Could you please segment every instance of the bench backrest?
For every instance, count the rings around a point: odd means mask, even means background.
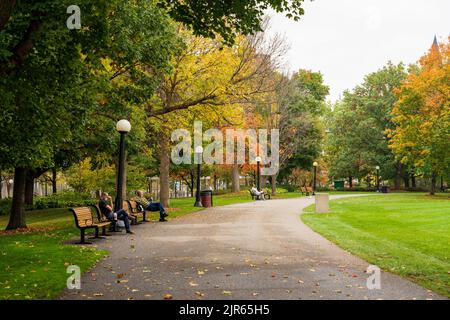
[[[74,216],[76,224],[78,228],[83,228],[87,227],[92,226],[94,222],[93,219],[91,209],[88,207],[80,207],[76,208],[70,208]]]
[[[122,203],[122,209],[126,211],[129,215],[131,213],[130,208],[130,206],[129,201],[125,200],[123,200]]]
[[[129,206],[131,210],[133,213],[137,213],[142,211],[140,207],[136,201],[132,200],[128,200]]]
[[[98,205],[91,205],[90,207],[95,211],[98,223],[99,222],[103,222],[108,220],[106,216],[103,215]]]

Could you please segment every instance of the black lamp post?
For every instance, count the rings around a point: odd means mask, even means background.
[[[201,164],[202,160],[203,148],[202,146],[197,146],[195,149],[195,155],[197,159],[197,177],[196,200],[194,206],[196,207],[200,207],[204,206],[202,204],[200,195],[201,183],[200,179],[201,175]]]
[[[120,133],[119,156],[117,186],[116,195],[114,207],[114,211],[122,209],[123,193],[124,174],[125,158],[125,136],[131,129],[131,125],[129,121],[123,119],[117,122],[116,129]]]
[[[380,167],[378,166],[374,167],[376,168],[376,180],[377,188],[377,192],[380,192],[380,189],[379,176],[380,178],[379,173]]]
[[[313,164],[314,169],[313,182],[313,190],[312,195],[315,195],[316,187],[316,180],[317,168],[318,164],[319,163],[315,162]]]
[[[258,191],[261,191],[260,180],[260,164],[262,159],[259,156],[255,158],[255,160],[257,163],[257,187]]]

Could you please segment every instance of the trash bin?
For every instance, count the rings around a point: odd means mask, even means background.
[[[344,181],[334,181],[334,189],[337,190],[343,190],[344,188]]]
[[[382,186],[381,189],[382,193],[389,193],[390,191],[390,187],[388,186]]]
[[[213,206],[212,191],[213,190],[203,190],[205,191],[201,191],[200,194],[202,205],[204,207],[211,207]]]

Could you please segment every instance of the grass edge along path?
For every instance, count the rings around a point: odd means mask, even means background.
[[[432,197],[424,194],[414,193],[399,193],[394,194],[338,199],[330,201],[330,214],[313,214],[314,205],[305,208],[301,218],[309,227],[340,247],[372,264],[379,266],[382,269],[397,274],[445,296],[450,297],[450,198],[446,195]]]
[[[72,215],[67,208],[30,211],[26,213],[29,230],[11,234],[0,231],[0,300],[11,299],[54,299],[66,286],[66,281],[69,275],[66,271],[68,265],[78,265],[83,273],[87,272],[99,261],[108,255],[107,251],[97,249],[93,246],[80,246],[63,244],[67,240],[79,237],[79,230],[75,228]],[[170,219],[176,218],[197,211],[205,209],[194,207],[194,198],[171,199]],[[214,206],[219,206],[253,201],[247,190],[236,194],[226,194],[214,197]],[[287,198],[300,197],[301,193],[292,193],[282,192],[274,198]],[[8,221],[8,216],[0,216],[0,230],[4,230]],[[158,217],[158,213],[152,213],[149,218],[156,220]]]

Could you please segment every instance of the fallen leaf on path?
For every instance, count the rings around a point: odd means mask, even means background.
[[[102,296],[103,296],[103,293],[94,293],[93,296],[97,297]]]
[[[173,298],[174,297],[170,294],[166,294],[166,296],[165,294],[163,298],[166,300],[169,300]]]
[[[193,287],[199,286],[198,285],[198,284],[192,281],[188,283],[190,284],[189,285]]]
[[[222,294],[226,295],[230,295],[233,293],[230,291],[224,290],[223,289]]]

